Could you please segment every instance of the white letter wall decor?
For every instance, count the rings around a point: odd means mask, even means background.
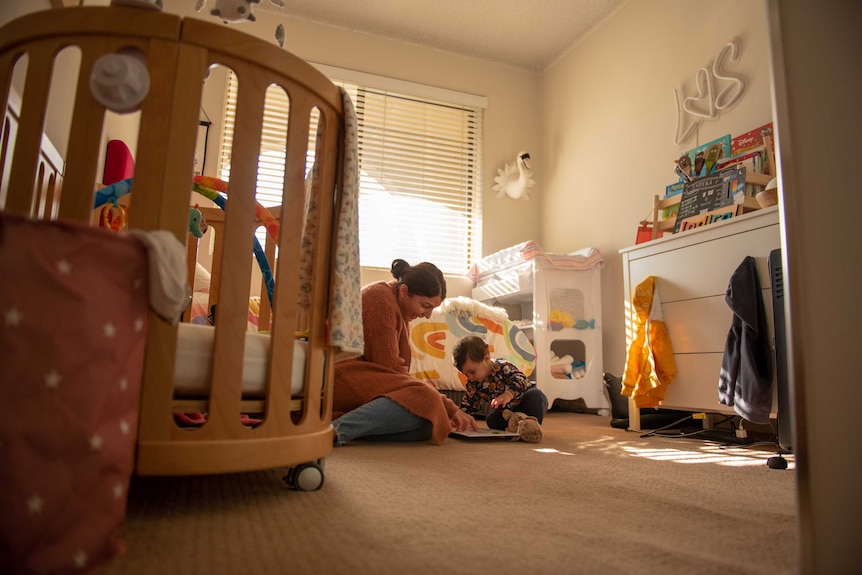
[[[717,55],[712,67],[713,76],[718,80],[725,80],[731,83],[724,88],[715,96],[714,104],[717,110],[722,111],[732,108],[742,97],[746,89],[747,85],[746,78],[739,74],[733,74],[729,72],[724,72],[723,68],[725,61],[729,56],[730,61],[734,64],[738,63],[739,59],[740,51],[738,40],[735,40],[726,44]],[[722,99],[734,89],[737,90],[729,97],[725,103]]]
[[[722,47],[709,67],[700,68],[696,73],[695,82],[696,95],[686,97],[680,100],[680,91],[674,88],[673,93],[677,113],[674,144],[679,145],[689,139],[699,128],[704,119],[712,120],[717,118],[721,112],[731,109],[743,96],[747,87],[747,81],[743,75],[729,72],[724,69],[726,62],[738,63],[741,51],[738,39],[734,39]],[[686,116],[697,118],[684,131],[682,127]],[[716,86],[720,88],[716,94]]]

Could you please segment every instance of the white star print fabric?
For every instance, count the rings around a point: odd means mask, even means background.
[[[0,213],[0,507],[1,573],[82,573],[118,554],[120,529],[125,516],[127,492],[133,464],[139,393],[145,343],[148,294],[146,250],[138,240],[104,230],[54,222],[36,222]]]

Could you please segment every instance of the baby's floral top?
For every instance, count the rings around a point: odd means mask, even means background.
[[[461,409],[469,414],[481,412],[481,405],[483,400],[489,402],[507,390],[511,390],[514,394],[514,399],[505,406],[500,407],[510,408],[518,405],[525,391],[535,386],[535,382],[529,381],[523,372],[510,362],[502,359],[492,359],[493,365],[487,378],[481,382],[469,380],[465,383],[466,390],[461,403]]]

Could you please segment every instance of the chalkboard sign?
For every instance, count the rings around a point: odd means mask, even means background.
[[[694,180],[685,184],[678,210],[674,233],[679,232],[682,221],[688,218],[738,203],[742,203],[744,199],[745,187],[745,167],[739,166],[734,166]]]

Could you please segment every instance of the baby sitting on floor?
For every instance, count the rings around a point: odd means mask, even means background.
[[[509,423],[508,418],[504,416],[504,410],[524,414],[535,419],[540,425],[548,408],[548,400],[544,393],[536,387],[535,382],[529,381],[523,372],[506,360],[491,357],[488,344],[479,336],[464,336],[453,348],[453,357],[455,366],[466,378],[466,390],[461,403],[461,409],[471,415],[481,413],[483,400],[490,402],[492,410],[486,417],[486,424],[491,429],[506,430]]]

